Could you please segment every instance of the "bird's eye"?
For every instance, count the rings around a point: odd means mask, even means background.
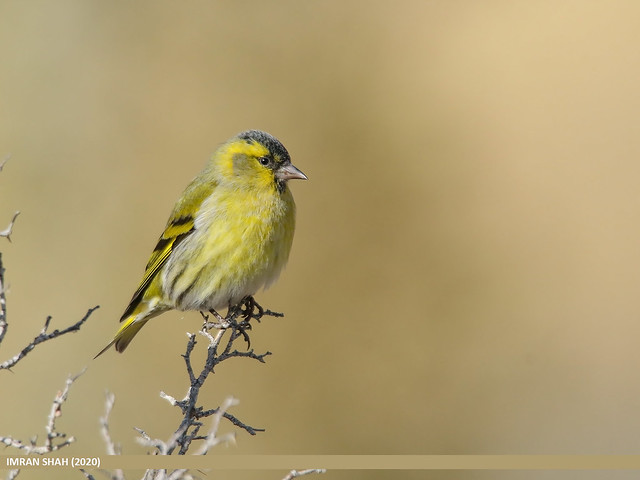
[[[258,158],[259,162],[264,166],[268,166],[271,162],[271,159],[268,157],[264,156]]]

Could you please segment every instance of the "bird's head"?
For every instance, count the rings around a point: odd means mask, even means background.
[[[306,175],[294,166],[287,151],[280,141],[268,133],[257,130],[249,130],[239,134],[220,147],[213,159],[213,166],[223,180],[237,188],[273,188],[282,193],[286,188],[287,181],[293,179],[307,179]]]

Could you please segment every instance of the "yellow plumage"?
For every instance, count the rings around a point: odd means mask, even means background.
[[[232,306],[274,282],[288,259],[295,227],[295,203],[286,182],[291,179],[306,179],[305,175],[291,164],[288,152],[278,140],[265,132],[251,130],[234,137],[216,151],[204,169],[188,186],[176,204],[164,230],[147,264],[143,278],[121,319],[122,325],[111,342],[97,356],[115,344],[116,350],[122,352],[145,323],[153,317],[170,309],[208,311]]]

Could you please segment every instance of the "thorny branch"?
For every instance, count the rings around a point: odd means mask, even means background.
[[[11,241],[11,235],[15,221],[20,212],[16,211],[13,216],[8,226],[4,230],[0,231],[0,237],[4,237]],[[7,155],[0,163],[0,173],[7,162],[10,158],[10,155]]]
[[[282,314],[263,309],[251,298],[247,298],[241,304],[231,308],[224,318],[215,312],[211,312],[216,321],[209,322],[209,316],[203,314],[204,320],[203,328],[198,333],[208,340],[206,361],[196,370],[191,356],[197,343],[195,334],[189,332],[186,350],[183,356],[190,386],[184,399],[178,400],[164,392],[160,392],[161,397],[181,410],[182,419],[176,431],[165,441],[151,437],[147,432],[140,428],[134,428],[139,434],[138,443],[153,449],[151,454],[156,455],[187,454],[191,448],[191,453],[198,455],[205,455],[218,444],[235,441],[235,433],[218,435],[222,418],[227,419],[234,425],[253,435],[262,430],[247,425],[229,413],[229,409],[237,404],[237,400],[230,397],[225,400],[221,406],[213,409],[206,409],[198,405],[199,392],[209,376],[222,361],[235,357],[247,357],[264,363],[269,352],[257,355],[254,350],[240,351],[233,344],[241,338],[249,343],[247,331],[251,329],[250,320],[260,321],[263,316],[282,317]],[[101,419],[101,431],[109,454],[120,453],[119,449],[114,443],[109,432],[108,423],[114,400],[113,394],[107,394],[105,414]],[[194,478],[187,469],[170,470],[146,470],[143,480],[173,480]],[[289,480],[299,476],[315,473],[324,473],[323,469],[312,469],[299,471],[293,470],[283,480]],[[125,480],[122,471],[108,472],[111,480]],[[203,418],[212,417],[212,421],[205,434]],[[194,441],[201,442],[194,452]],[[92,478],[87,472],[83,472],[87,478]],[[217,330],[214,335],[209,329]],[[225,337],[227,330],[229,335]]]
[[[108,425],[109,418],[115,402],[115,396],[113,393],[107,392],[106,397],[105,412],[104,416],[100,418],[100,423],[101,429],[100,429],[102,436],[105,441],[108,455],[120,455],[121,451],[120,446],[114,443],[110,434],[109,423]]]
[[[220,421],[227,409],[237,404],[237,400],[229,396],[223,403],[213,417],[213,421],[208,434],[200,438],[204,441],[200,447],[194,454],[197,455],[205,455],[215,446],[222,443],[230,443],[235,441],[235,433],[229,433],[218,436]],[[166,443],[156,439],[152,439],[142,429],[137,429],[141,436],[138,440],[142,445],[155,448],[159,454],[166,455],[170,451],[180,435],[183,435],[179,431],[175,432],[170,439]],[[177,469],[170,472],[164,470],[148,470],[143,479],[166,480],[176,480],[184,478],[189,469]]]
[[[14,470],[10,470],[7,477],[7,480],[13,480],[17,477],[20,472],[20,469],[12,469]]]
[[[0,436],[0,443],[22,451],[26,454],[35,454],[42,455],[59,450],[69,445],[75,441],[75,437],[56,431],[56,421],[62,414],[62,406],[67,399],[70,387],[83,372],[75,376],[69,376],[63,389],[57,393],[52,403],[45,428],[46,436],[43,445],[38,445],[36,435],[28,441],[23,441],[10,436]],[[44,327],[37,337],[12,358],[0,364],[0,368],[9,370],[39,344],[58,337],[70,332],[79,330],[82,325],[99,306],[88,310],[84,317],[77,323],[63,330],[56,330],[50,333],[47,332],[52,317],[47,317]],[[2,257],[0,252],[0,344],[2,343],[8,329],[6,297],[6,289],[4,275],[5,271],[2,262]],[[10,241],[13,228],[19,212],[15,212],[8,226],[0,232],[0,237],[5,237]],[[15,479],[20,473],[20,469],[14,469],[9,472],[7,479]],[[7,156],[0,164],[0,172],[9,158]]]
[[[68,377],[63,390],[58,392],[53,400],[45,429],[46,433],[46,438],[43,444],[39,446],[37,444],[37,436],[26,442],[10,437],[0,436],[0,443],[24,451],[25,454],[35,454],[42,455],[59,450],[64,447],[69,445],[75,441],[75,436],[67,437],[67,434],[56,431],[56,420],[62,415],[62,406],[67,399],[68,393],[71,386],[75,381],[84,371],[77,375]]]
[[[0,343],[2,343],[8,325],[6,319],[6,302],[4,280],[4,269],[2,263],[1,253],[0,255]],[[8,227],[0,233],[0,236],[5,236],[10,242],[10,236],[17,216],[20,212],[16,212],[13,217]],[[10,157],[8,155],[0,164],[0,172]]]
[[[16,355],[0,364],[0,370],[5,369],[9,370],[21,360],[39,344],[66,334],[70,332],[78,331],[83,324],[87,321],[90,316],[99,306],[96,306],[89,309],[83,318],[74,324],[62,330],[57,329],[52,332],[47,332],[52,319],[51,315],[47,317],[43,328],[39,334]],[[6,334],[8,328],[6,304],[6,290],[4,278],[4,270],[2,262],[2,256],[0,252],[0,345]],[[20,212],[16,212],[8,227],[4,230],[0,232],[0,236],[5,237],[10,240],[10,238],[15,220]],[[0,165],[0,172],[7,160],[6,158]]]
[[[106,393],[105,412],[104,416],[100,418],[100,431],[105,442],[108,455],[121,455],[121,447],[113,441],[110,433],[109,422],[109,418],[115,402],[115,394],[108,392]],[[110,480],[125,480],[124,474],[121,469],[117,469],[110,473]],[[83,470],[82,471],[87,479],[96,480],[90,474]]]
[[[326,469],[307,469],[305,470],[294,470],[290,471],[288,475],[283,478],[283,480],[290,480],[294,478],[307,475],[316,473],[319,474],[326,473]]]
[[[253,435],[264,430],[249,426],[228,412],[229,406],[210,409],[197,405],[200,389],[218,364],[226,360],[236,357],[250,358],[263,363],[270,352],[256,354],[253,349],[241,352],[233,345],[240,337],[250,344],[247,331],[251,329],[250,320],[254,319],[259,322],[263,316],[282,317],[282,314],[263,309],[250,296],[238,305],[231,307],[225,318],[214,312],[210,312],[217,320],[209,322],[209,316],[203,314],[204,320],[203,328],[199,333],[209,341],[206,360],[196,375],[191,355],[197,342],[195,334],[189,332],[186,351],[183,356],[190,386],[184,399],[178,400],[164,392],[159,395],[182,411],[183,419],[167,443],[156,441],[154,446],[159,454],[186,454],[193,440],[207,440],[208,436],[199,433],[203,425],[202,420],[213,415],[215,419],[218,415],[227,419],[234,425]],[[210,333],[209,329],[217,329],[215,336]],[[224,341],[226,331],[231,332]]]
[[[20,211],[15,211],[17,212],[14,212],[13,216],[9,224],[4,230],[0,231],[0,237],[4,237],[11,241],[11,236],[14,224],[15,224],[16,219],[20,213]]]
[[[0,370],[5,369],[9,370],[21,360],[39,344],[57,338],[70,332],[79,331],[81,327],[88,319],[95,310],[100,306],[96,306],[89,309],[82,319],[70,326],[62,330],[57,329],[49,333],[47,331],[49,327],[52,317],[48,316],[40,333],[18,353],[1,364],[0,365]],[[4,335],[7,325],[5,320],[4,325],[4,331],[1,331],[0,334]],[[2,324],[0,324],[0,329],[2,329]],[[0,277],[0,282],[3,280]]]
[[[79,469],[84,475],[87,480],[95,480],[95,477],[89,473],[85,470],[83,469]]]
[[[7,330],[8,324],[6,320],[6,300],[4,282],[4,270],[2,262],[2,255],[0,252],[0,345],[3,340]]]

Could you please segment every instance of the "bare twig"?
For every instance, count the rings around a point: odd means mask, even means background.
[[[4,230],[0,231],[0,237],[4,237],[11,241],[11,236],[14,224],[16,219],[20,213],[20,211],[15,211],[17,212],[14,212],[13,216],[9,224]]]
[[[2,262],[2,255],[0,252],[0,345],[3,340],[7,330],[8,324],[6,320],[6,302],[4,282],[4,270]]]
[[[6,303],[4,281],[4,270],[3,268],[0,253],[0,344],[2,341],[7,330],[6,313]],[[0,233],[0,236],[4,236],[10,241],[11,232],[16,218],[19,212],[15,212],[13,217],[8,227]],[[10,154],[0,163],[0,172],[6,163],[9,160]]]
[[[105,411],[104,416],[100,418],[100,431],[106,445],[107,455],[121,455],[121,450],[120,445],[116,444],[111,437],[109,425],[109,418],[115,402],[115,395],[110,392],[106,392]],[[124,473],[121,469],[117,469],[114,471],[109,473],[109,480],[125,480]],[[92,478],[87,472],[83,471],[83,472],[87,478]]]
[[[0,237],[6,237],[10,242],[12,238],[10,238],[15,221],[20,212],[16,211],[13,216],[12,220],[11,220],[9,225],[4,230],[0,231]],[[7,162],[12,156],[8,155],[0,162],[0,173],[4,167]]]
[[[290,480],[294,478],[302,476],[316,473],[317,474],[321,474],[326,473],[326,469],[308,469],[306,470],[300,470],[302,471],[293,470],[286,476],[282,479],[285,480]]]
[[[240,351],[234,348],[234,344],[240,337],[249,343],[249,338],[247,332],[252,326],[248,323],[252,319],[259,321],[264,315],[275,316],[283,316],[268,310],[264,310],[249,296],[240,304],[230,308],[227,316],[223,318],[215,312],[211,312],[217,321],[209,322],[209,317],[203,314],[204,320],[203,328],[199,333],[208,340],[207,353],[207,359],[197,375],[192,364],[191,355],[197,342],[196,335],[189,333],[186,351],[183,356],[190,386],[184,399],[178,400],[174,397],[163,392],[159,394],[172,405],[181,409],[183,419],[171,438],[166,444],[166,454],[172,454],[175,450],[179,454],[186,454],[190,447],[193,440],[205,440],[209,437],[199,434],[203,418],[220,415],[230,421],[236,426],[243,429],[252,435],[264,430],[247,425],[228,413],[226,407],[219,413],[222,407],[206,410],[202,407],[197,405],[200,389],[204,384],[209,376],[222,361],[235,357],[242,357],[251,358],[264,363],[265,357],[271,353],[256,354],[254,350]],[[214,337],[209,331],[210,328],[218,329]],[[230,331],[228,338],[223,342],[226,331]],[[237,321],[240,316],[241,322]]]
[[[15,470],[10,470],[7,477],[7,480],[13,480],[17,477],[20,472],[20,470],[18,469],[13,469]]]
[[[282,314],[262,309],[252,298],[244,300],[240,305],[232,307],[224,318],[212,311],[215,321],[209,323],[209,316],[203,314],[204,320],[203,330],[197,332],[207,340],[207,356],[202,367],[194,368],[192,354],[197,344],[197,334],[189,333],[185,352],[183,356],[186,371],[190,384],[185,397],[181,401],[161,390],[160,397],[181,410],[182,418],[177,428],[167,441],[151,437],[145,430],[135,427],[139,435],[137,442],[151,449],[150,454],[155,455],[187,454],[190,450],[194,455],[205,455],[217,445],[235,441],[235,432],[219,435],[222,418],[227,419],[234,425],[253,435],[264,430],[248,426],[227,411],[238,403],[234,398],[227,398],[218,408],[206,409],[198,405],[200,390],[218,365],[225,360],[236,357],[253,359],[263,363],[270,352],[258,354],[251,350],[238,350],[236,346],[239,339],[249,342],[247,331],[251,329],[250,319],[259,320],[265,316],[282,317]],[[143,480],[183,480],[195,478],[187,469],[170,470],[146,470]],[[101,419],[102,435],[106,442],[108,453],[120,452],[115,446],[108,430],[108,418],[113,405],[113,395],[108,394],[105,416]],[[301,471],[291,470],[286,479],[314,473],[323,473],[324,470],[315,469]],[[203,420],[208,417],[212,418],[210,427],[206,433]],[[122,480],[122,477],[111,474],[111,480]],[[194,442],[198,442],[198,449],[193,450]]]
[[[77,375],[68,377],[63,390],[58,392],[53,400],[45,429],[46,433],[46,438],[43,445],[37,446],[37,438],[30,439],[28,443],[11,437],[0,436],[0,442],[6,445],[23,451],[27,454],[35,454],[42,455],[59,450],[69,445],[75,441],[75,436],[67,437],[66,433],[57,432],[56,427],[56,421],[62,414],[62,406],[67,399],[68,393],[71,386],[75,381],[84,371]]]
[[[210,432],[201,446],[196,452],[196,455],[206,455],[210,449],[221,443],[231,443],[235,441],[235,434],[232,432],[221,436],[217,436],[219,429],[221,419],[228,410],[230,408],[238,404],[238,401],[232,397],[227,397],[214,416]]]
[[[47,333],[48,328],[52,319],[51,315],[47,317],[43,328],[38,336],[37,336],[17,354],[11,358],[0,364],[0,370],[5,369],[10,369],[14,366],[21,360],[39,344],[72,332],[78,331],[91,315],[100,306],[96,306],[89,309],[82,319],[70,326],[62,330],[55,329],[53,332]]]
[[[225,400],[214,417],[209,433],[203,437],[196,438],[205,440],[195,454],[198,455],[206,455],[210,449],[221,443],[227,443],[235,441],[235,433],[229,433],[218,436],[220,421],[227,409],[237,404],[237,400],[230,397]],[[165,455],[169,454],[176,448],[176,444],[182,437],[183,433],[180,429],[174,433],[170,439],[166,442],[158,439],[153,439],[145,432],[142,429],[136,428],[140,435],[138,442],[143,445],[155,449],[154,454]],[[159,479],[174,480],[178,480],[184,478],[188,471],[187,469],[178,469],[171,472],[164,469],[160,470],[148,470],[144,478],[159,480]]]
[[[121,455],[121,446],[114,443],[110,434],[109,425],[109,418],[115,402],[115,394],[108,392],[106,393],[105,412],[104,416],[100,418],[100,430],[106,445],[108,455]]]

